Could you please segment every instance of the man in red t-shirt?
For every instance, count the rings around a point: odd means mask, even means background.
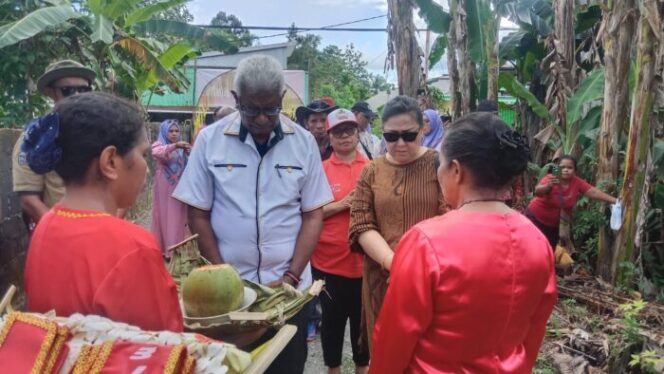
[[[554,249],[559,242],[559,229],[561,214],[567,217],[571,216],[579,195],[613,204],[617,199],[601,191],[576,175],[576,161],[572,156],[561,156],[559,161],[560,175],[547,174],[535,188],[535,197],[528,206],[526,214],[548,239]]]
[[[359,138],[359,126],[353,113],[345,109],[338,109],[328,114],[326,126],[333,152],[328,160],[323,162],[323,167],[334,196],[334,202],[323,207],[324,225],[318,244],[311,258],[312,267],[314,278],[326,280],[326,293],[320,296],[322,312],[321,337],[325,364],[333,372],[340,369],[346,320],[350,320],[351,341],[354,361],[357,369],[356,373],[366,372],[369,359],[368,352],[361,352],[358,342],[360,331],[362,277],[363,269],[363,255],[351,251],[347,238],[350,218],[350,206],[354,190],[363,168],[369,162],[357,149]]]

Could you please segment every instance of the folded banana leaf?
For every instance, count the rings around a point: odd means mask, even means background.
[[[280,327],[299,312],[310,301],[322,291],[325,282],[321,280],[316,281],[307,289],[300,291],[288,284],[284,283],[277,287],[272,288],[246,280],[244,280],[245,285],[257,292],[257,298],[247,312],[231,312],[219,319],[217,323],[203,326],[197,323],[187,324],[187,328],[211,337],[220,336],[227,333],[238,333],[268,327]],[[195,235],[172,247],[173,256],[169,264],[168,269],[175,281],[179,291],[182,283],[192,270],[198,267],[210,264],[199,252],[197,240],[198,235]]]

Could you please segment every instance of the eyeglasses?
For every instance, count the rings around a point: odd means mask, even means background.
[[[62,94],[64,97],[68,97],[73,95],[76,93],[86,93],[91,91],[93,89],[89,86],[57,86],[53,88],[59,89]]]
[[[402,132],[386,132],[382,134],[386,142],[397,142],[400,138],[407,142],[411,142],[415,141],[420,131],[406,131]]]
[[[264,108],[255,107],[251,106],[239,105],[239,110],[246,115],[252,117],[257,117],[262,113],[268,116],[277,116],[281,111],[281,106],[279,106]]]
[[[345,128],[334,128],[330,131],[330,135],[331,135],[336,138],[342,138],[348,136],[352,136],[356,134],[357,132],[357,128],[355,127],[347,127]]]

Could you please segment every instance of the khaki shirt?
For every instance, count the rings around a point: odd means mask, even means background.
[[[65,187],[63,181],[55,171],[42,175],[33,172],[28,165],[25,156],[20,150],[23,143],[23,134],[15,144],[13,151],[12,164],[13,191],[19,193],[31,193],[40,194],[45,204],[50,208],[64,197],[65,191]]]

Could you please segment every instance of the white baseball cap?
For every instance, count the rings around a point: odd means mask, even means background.
[[[341,108],[333,111],[328,114],[326,122],[326,131],[328,132],[336,126],[346,123],[351,123],[357,126],[360,126],[356,120],[354,113],[346,109]]]

